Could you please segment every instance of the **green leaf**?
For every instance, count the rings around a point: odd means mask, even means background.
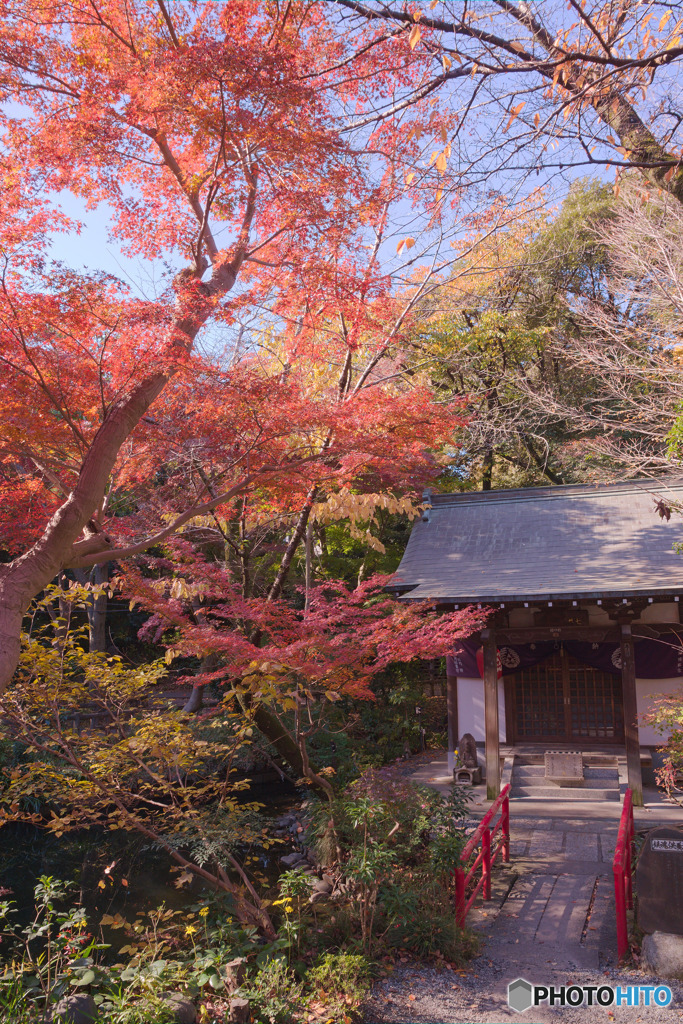
[[[71,986],[86,986],[92,984],[95,980],[96,976],[94,970],[88,969],[79,977],[71,979]]]
[[[216,974],[212,974],[209,979],[209,983],[210,987],[216,991],[221,991],[225,986],[224,981]]]

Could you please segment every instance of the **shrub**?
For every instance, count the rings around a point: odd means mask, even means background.
[[[669,735],[667,744],[658,749],[663,756],[662,765],[655,773],[657,783],[666,791],[668,797],[681,801],[680,794],[682,789],[683,769],[683,690],[674,693],[657,695],[652,698],[651,710],[643,718],[644,723],[652,725],[659,734]]]
[[[363,956],[344,952],[323,954],[309,973],[309,981],[312,991],[312,1000],[323,1004],[327,1015],[336,1019],[341,1018],[348,1008],[361,1002],[369,988],[372,970],[372,964]]]
[[[298,1019],[293,1011],[301,1009],[304,1001],[304,986],[302,981],[290,967],[284,958],[273,958],[264,963],[253,979],[240,990],[254,1004],[253,1011],[254,1018],[260,1022],[271,1024],[291,1024]]]
[[[448,904],[450,878],[465,841],[464,830],[458,825],[466,808],[467,796],[461,788],[454,787],[446,800],[435,790],[419,787],[384,770],[368,772],[354,783],[331,805],[314,807],[309,833],[319,852],[330,856],[333,836],[339,858],[338,869],[346,879],[348,899],[358,921],[363,951],[369,953],[377,943],[406,946],[406,930],[423,915],[427,922],[442,910],[445,921],[450,911]],[[414,944],[429,953],[450,950],[461,959],[454,937],[439,926]]]

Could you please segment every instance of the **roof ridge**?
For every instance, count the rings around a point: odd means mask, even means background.
[[[656,481],[644,480],[625,481],[606,484],[574,484],[539,487],[499,489],[484,491],[447,492],[442,493],[425,491],[424,496],[433,506],[466,503],[525,501],[536,500],[557,500],[571,496],[579,498],[594,498],[606,493],[615,494],[634,492],[647,492],[659,494],[668,490],[683,491],[683,476]]]

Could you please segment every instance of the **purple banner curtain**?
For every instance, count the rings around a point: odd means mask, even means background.
[[[616,674],[621,673],[621,652],[619,644],[576,641],[548,641],[519,645],[505,645],[498,648],[499,660],[503,676],[510,675],[539,663],[559,651],[563,643],[568,654],[581,662],[601,671]],[[655,639],[646,638],[636,639],[634,645],[636,676],[642,679],[675,678],[683,676],[683,631],[680,636],[675,633],[667,634]],[[477,640],[462,640],[447,658],[447,674],[469,678],[480,678],[481,655],[478,664],[477,653],[482,646]]]

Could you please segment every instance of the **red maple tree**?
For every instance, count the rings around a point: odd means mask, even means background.
[[[450,121],[421,88],[429,58],[410,41],[374,30],[351,36],[341,30],[336,10],[326,4],[190,3],[172,5],[116,0],[5,0],[0,25],[0,93],[4,142],[0,239],[1,481],[3,542],[13,559],[0,567],[0,686],[6,686],[17,662],[21,620],[31,599],[59,573],[136,554],[257,483],[299,516],[270,597],[276,598],[320,488],[416,483],[433,472],[433,452],[457,430],[460,411],[435,405],[427,382],[408,370],[405,340],[423,297],[437,286],[448,265],[443,198],[446,165],[439,153],[418,180],[404,171],[422,134],[442,139]],[[122,251],[171,266],[159,295],[145,300],[103,274],[80,275],[49,263],[50,233],[76,229],[59,200],[68,191],[111,212],[111,233]],[[405,98],[391,120],[376,106],[397,93]],[[422,210],[426,241],[409,238],[410,223]],[[406,257],[393,276],[386,271],[387,251]],[[460,231],[449,206],[450,231]]]

